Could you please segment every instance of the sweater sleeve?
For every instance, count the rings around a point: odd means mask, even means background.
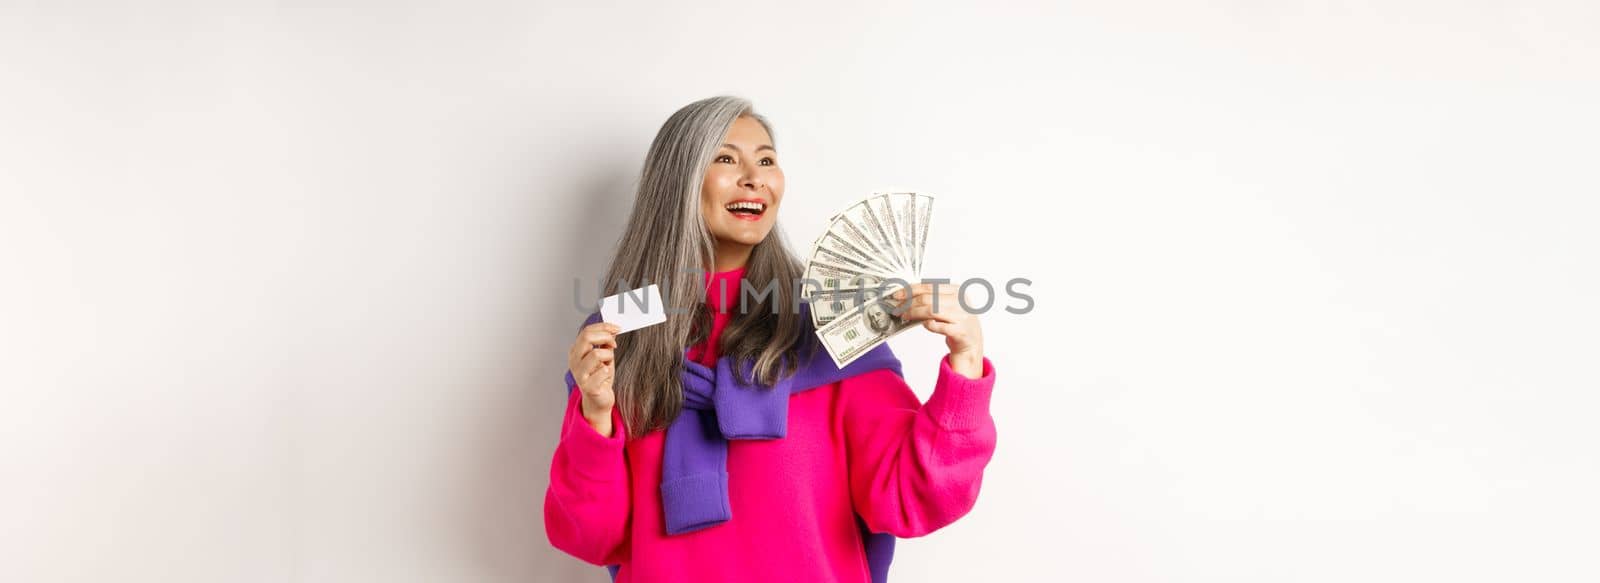
[[[997,432],[989,408],[995,373],[987,357],[983,362],[983,376],[974,380],[952,370],[946,358],[941,358],[935,388],[926,404],[922,404],[900,376],[888,370],[872,371],[843,381],[844,425],[852,502],[870,529],[904,538],[922,536],[950,524],[971,510],[979,493],[983,471],[993,455]]]
[[[625,432],[619,412],[613,408],[613,436],[603,436],[588,424],[581,412],[581,392],[573,391],[569,395],[559,441],[553,458],[549,484],[544,501],[545,532],[553,546],[591,564],[602,565],[618,564],[627,558],[627,536],[631,512],[630,483],[625,455]]]

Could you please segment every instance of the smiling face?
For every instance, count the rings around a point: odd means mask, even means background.
[[[784,176],[769,134],[758,121],[750,117],[738,117],[733,124],[706,171],[702,187],[702,215],[717,244],[717,271],[725,271],[744,264],[752,247],[764,240],[775,224],[777,212],[784,190]]]

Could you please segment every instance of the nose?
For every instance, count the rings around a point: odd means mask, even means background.
[[[753,190],[759,190],[766,186],[765,181],[762,177],[759,168],[751,166],[747,164],[744,171],[740,184],[742,187]]]

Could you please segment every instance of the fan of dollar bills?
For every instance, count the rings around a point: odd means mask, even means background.
[[[822,288],[803,287],[802,297],[808,300],[817,335],[837,365],[843,367],[894,335],[916,325],[897,316],[893,305],[881,294],[892,293],[910,283],[919,281],[934,197],[924,193],[876,193],[831,217],[829,227],[813,244],[804,277]]]

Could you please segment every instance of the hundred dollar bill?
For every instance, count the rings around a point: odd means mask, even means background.
[[[911,192],[878,192],[851,205],[831,218],[827,230],[813,240],[805,275],[809,281],[800,291],[801,298],[812,303],[812,316],[817,329],[830,324],[846,313],[904,285],[920,281],[926,249],[933,196]]]
[[[824,235],[818,241],[831,237],[838,239],[840,246],[848,246],[873,259],[874,262],[890,273],[900,272],[900,266],[891,259],[892,255],[881,238],[873,234],[874,230],[870,227],[865,227],[857,220],[866,218],[864,203],[857,203],[856,218],[852,218],[848,211],[835,216]]]
[[[843,367],[896,334],[917,325],[915,321],[906,320],[895,314],[893,306],[883,299],[874,299],[863,303],[837,316],[827,324],[815,330],[817,336],[838,367]]]
[[[915,194],[911,193],[899,193],[889,197],[896,217],[896,222],[902,233],[899,239],[903,250],[905,263],[914,276],[920,275],[916,269],[915,226],[913,222]]]
[[[870,197],[852,205],[835,217],[835,221],[842,221],[841,226],[860,232],[876,258],[894,268],[900,278],[909,275],[909,266],[900,261],[893,242],[892,232],[884,219],[880,216],[881,212],[873,208],[874,198]]]
[[[884,294],[900,288],[899,284],[884,288],[865,288],[830,290],[825,290],[814,293],[809,299],[811,314],[815,327],[822,327],[843,314],[866,302],[875,300]]]
[[[870,208],[882,222],[889,243],[892,259],[906,271],[910,272],[910,265],[904,243],[904,229],[900,226],[904,218],[896,207],[888,194],[878,194],[868,199]]]
[[[914,194],[913,201],[915,205],[913,213],[914,229],[913,235],[914,245],[914,262],[913,269],[919,276],[922,272],[922,263],[926,248],[928,233],[928,225],[931,218],[934,197],[924,193]]]
[[[836,231],[831,228],[814,242],[812,257],[818,257],[831,262],[847,266],[859,266],[863,272],[876,272],[885,276],[894,276],[899,271],[882,258],[879,254],[869,251],[864,240],[859,239],[847,232]]]
[[[899,240],[903,248],[907,265],[914,279],[920,276],[919,258],[915,234],[917,230],[915,219],[916,194],[907,192],[905,193],[893,193],[886,195],[895,214],[895,221],[899,229]]]
[[[844,266],[832,264],[814,257],[808,262],[804,278],[809,282],[802,286],[801,298],[809,298],[820,290],[812,288],[812,282],[824,290],[839,289],[855,289],[881,286],[887,278],[877,275],[863,272]]]
[[[878,277],[896,277],[896,272],[879,265],[877,259],[857,253],[839,242],[837,238],[829,234],[822,234],[822,239],[818,239],[811,247],[811,259],[817,259],[864,274],[878,275]]]

